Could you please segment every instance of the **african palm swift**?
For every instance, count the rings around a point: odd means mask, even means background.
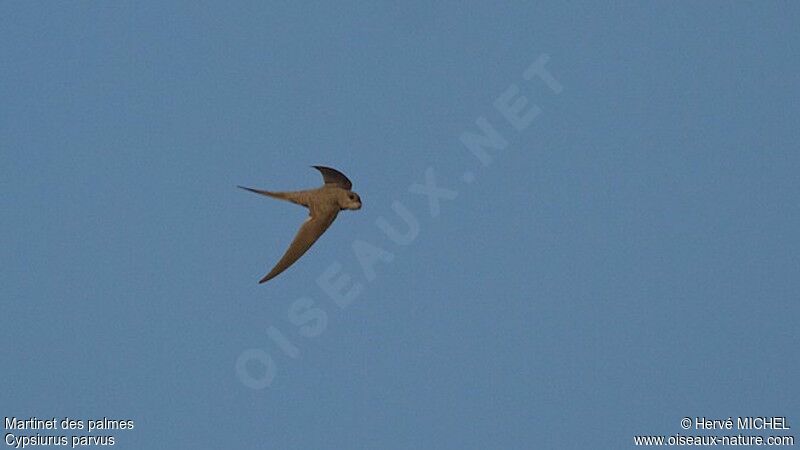
[[[275,277],[289,267],[303,255],[326,230],[333,222],[341,210],[359,210],[362,205],[359,195],[351,191],[352,183],[344,174],[332,168],[321,166],[311,166],[321,172],[324,182],[323,186],[315,189],[291,192],[274,192],[238,186],[243,189],[259,194],[292,202],[304,206],[309,209],[309,216],[300,228],[296,236],[283,256],[267,275],[258,282],[263,283]]]

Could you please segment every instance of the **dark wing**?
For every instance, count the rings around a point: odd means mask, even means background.
[[[263,283],[275,277],[289,267],[302,256],[327,229],[335,219],[338,213],[336,210],[320,212],[316,212],[312,211],[308,218],[302,225],[293,241],[283,256],[271,271],[258,282]]]
[[[332,168],[321,166],[311,166],[313,167],[321,172],[324,180],[325,185],[331,185],[343,188],[343,189],[350,190],[352,186],[351,182],[345,175],[338,171]]]

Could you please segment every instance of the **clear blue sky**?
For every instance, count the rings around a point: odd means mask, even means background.
[[[627,448],[634,434],[689,434],[678,426],[683,416],[787,415],[800,430],[800,303],[800,62],[800,6],[793,2],[688,2],[591,6],[564,2],[487,4],[382,2],[297,5],[292,2],[4,2],[0,3],[0,295],[2,299],[0,416],[134,418],[136,429],[115,434],[120,449],[275,448]],[[301,208],[235,189],[236,184],[282,190],[314,187],[321,181],[309,164],[331,165],[347,173],[364,202],[362,211],[346,211],[298,264],[264,286],[255,283],[278,259],[307,213]],[[464,132],[478,133],[481,117],[508,143],[485,166],[459,140]],[[541,112],[517,131],[494,104],[506,94]],[[342,309],[318,281],[328,269],[346,289],[361,286],[353,302]],[[391,204],[398,201],[419,227],[416,234],[400,244],[380,228],[381,218],[401,233],[408,230]],[[432,206],[411,185],[424,184],[428,170],[449,195]],[[523,72],[545,54],[551,83]],[[255,390],[244,381],[268,380],[269,386]]]

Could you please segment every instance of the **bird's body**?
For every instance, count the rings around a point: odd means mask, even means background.
[[[275,192],[255,189],[239,186],[240,188],[263,195],[292,202],[309,208],[309,216],[303,224],[289,247],[283,256],[268,274],[258,282],[263,283],[273,278],[285,270],[301,257],[327,229],[333,222],[342,209],[356,210],[361,208],[361,201],[359,195],[351,191],[352,184],[346,176],[334,169],[321,166],[312,166],[322,173],[325,184],[319,188],[308,190],[289,192]]]

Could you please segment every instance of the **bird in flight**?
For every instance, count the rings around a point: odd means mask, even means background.
[[[289,267],[305,253],[327,229],[333,222],[341,210],[359,210],[362,205],[359,195],[351,191],[352,183],[344,174],[332,168],[321,166],[311,166],[321,172],[324,183],[321,187],[309,190],[289,192],[274,192],[239,186],[238,187],[255,193],[295,203],[304,206],[309,209],[309,215],[283,256],[267,275],[258,282],[263,283],[275,277]]]

